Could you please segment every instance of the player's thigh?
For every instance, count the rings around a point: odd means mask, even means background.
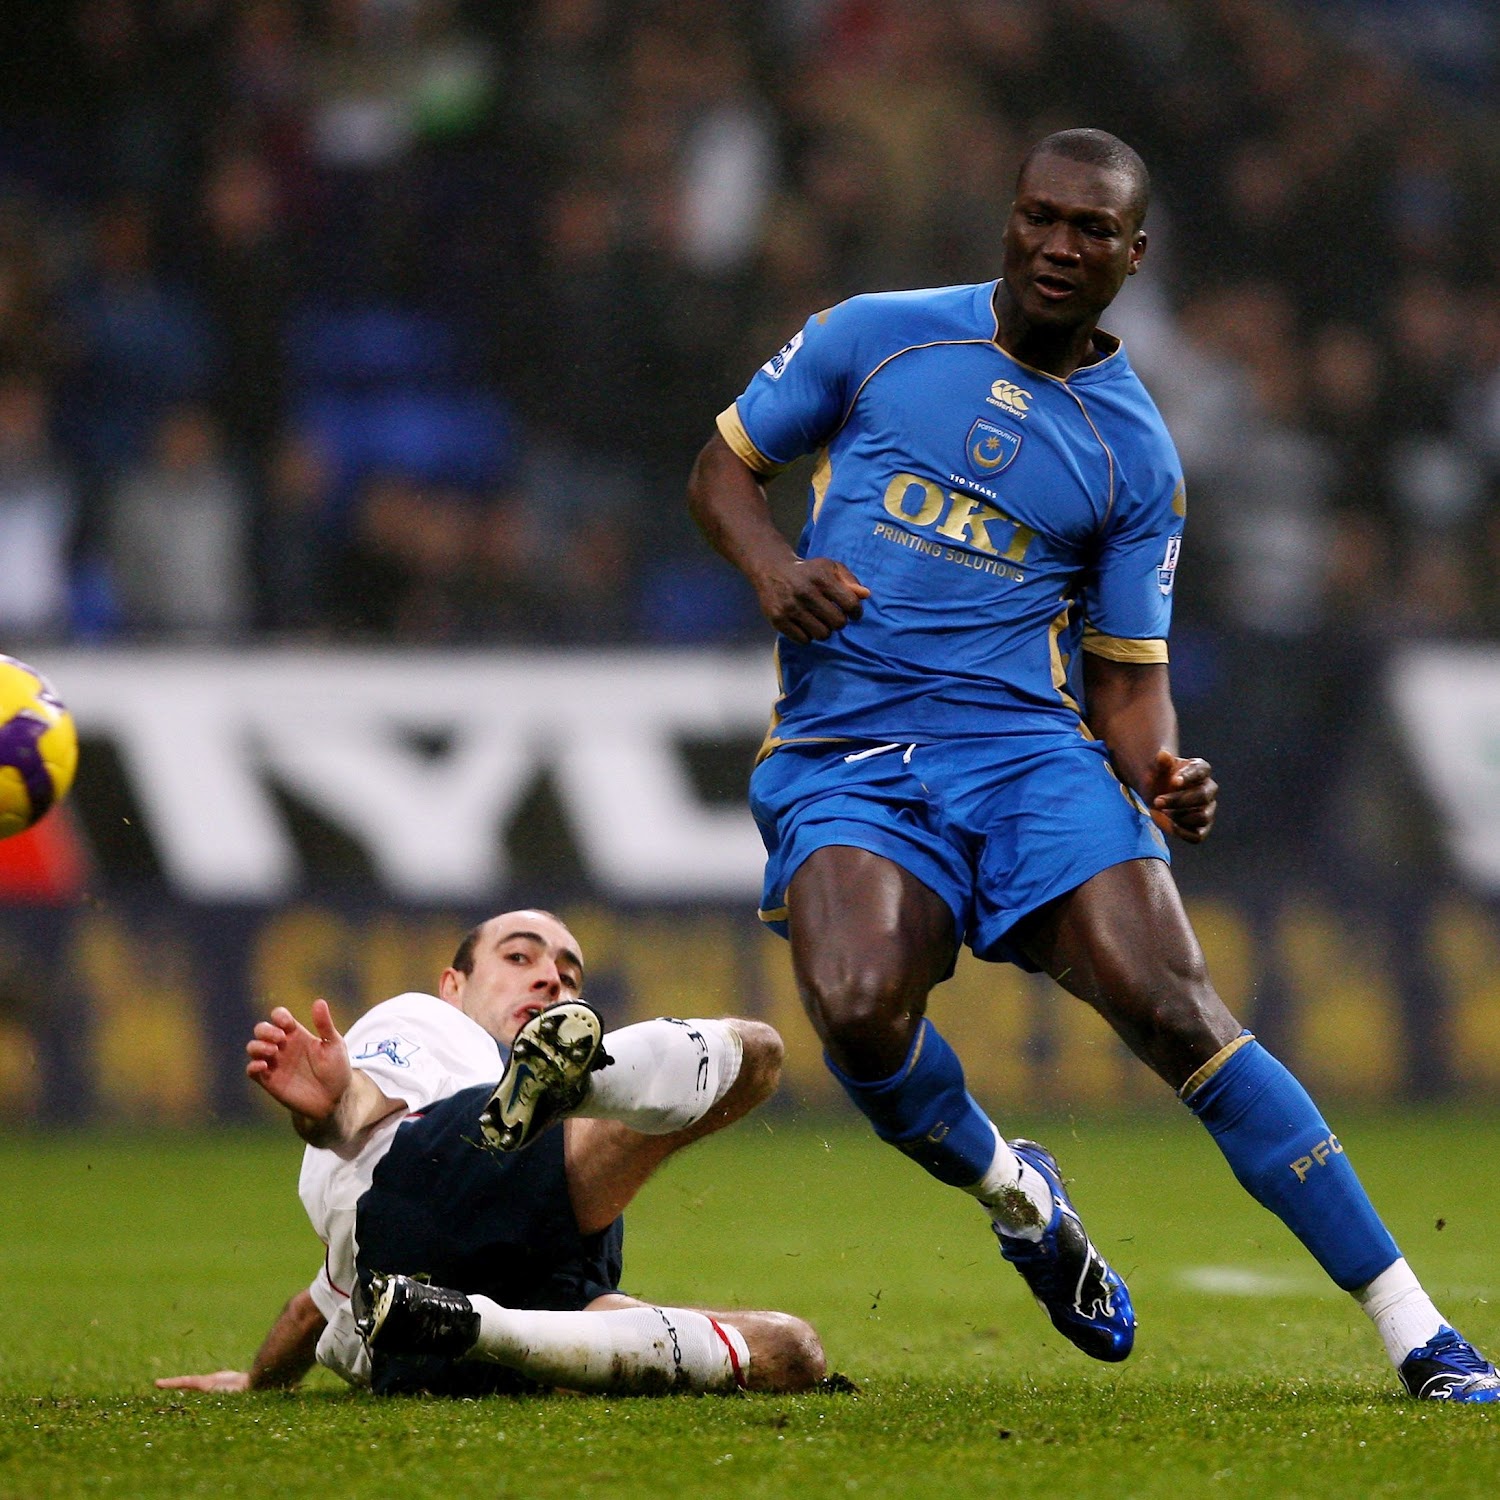
[[[951,972],[958,944],[951,905],[900,863],[864,848],[832,845],[814,849],[800,865],[788,889],[789,922],[794,968],[805,999],[816,1009],[812,1020],[836,1020],[840,1012],[875,1006],[921,1006],[929,989]]]
[[[1037,912],[1014,935],[1019,947],[1060,985],[1098,1010],[1135,1051],[1175,1087],[1237,1035],[1240,1028],[1211,985],[1203,955],[1167,866],[1158,859],[1135,859],[1111,866]]]
[[[656,1136],[643,1134],[617,1121],[568,1116],[564,1121],[564,1157],[570,1203],[580,1230],[586,1234],[597,1233],[613,1222],[628,1206],[645,1182],[683,1142],[677,1138],[681,1133]]]
[[[829,960],[818,967],[848,968],[847,951],[903,938],[902,920],[915,922],[926,946],[944,945],[951,959],[951,928],[961,932],[968,922],[974,876],[967,842],[945,826],[931,793],[910,762],[917,747],[892,744],[844,752],[842,746],[785,747],[759,765],[752,776],[752,808],[768,850],[762,919],[784,936],[790,936],[794,903],[800,912],[800,950]]]

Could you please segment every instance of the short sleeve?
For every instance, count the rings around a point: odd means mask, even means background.
[[[816,315],[759,369],[738,401],[719,419],[720,430],[734,449],[757,472],[770,473],[823,445],[844,419],[852,396],[853,332],[858,319],[847,303]]]
[[[1112,660],[1143,663],[1166,662],[1175,572],[1181,548],[1185,513],[1185,493],[1180,473],[1172,471],[1157,478],[1153,492],[1140,502],[1126,490],[1102,541],[1096,563],[1085,586],[1083,650]]]
[[[404,1100],[409,1111],[417,1111],[482,1077],[499,1077],[500,1065],[496,1045],[458,1011],[431,996],[410,993],[378,1005],[361,1017],[345,1037],[351,1061],[389,1098]]]

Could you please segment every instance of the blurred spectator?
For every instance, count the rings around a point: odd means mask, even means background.
[[[68,620],[69,554],[75,517],[75,498],[72,483],[52,447],[49,432],[48,392],[40,377],[16,374],[0,380],[0,631],[9,637],[36,638],[61,632]]]
[[[541,618],[550,618],[551,572],[540,555],[531,517],[514,497],[491,502],[468,492],[403,475],[376,475],[362,485],[356,498],[349,541],[333,562],[330,599],[336,625],[349,634],[406,644],[462,644],[484,639],[512,640],[524,638]]]
[[[1331,496],[1336,509],[1362,514],[1376,528],[1388,527],[1392,514],[1388,480],[1391,427],[1385,416],[1387,380],[1381,348],[1373,334],[1352,324],[1326,324],[1314,331],[1307,359],[1309,381],[1306,419],[1309,427],[1326,441],[1332,463]]]
[[[314,631],[324,624],[328,615],[325,593],[329,580],[329,537],[332,525],[334,484],[332,466],[319,444],[308,433],[294,432],[282,436],[273,449],[267,467],[259,548],[257,619],[274,632]]]
[[[699,64],[714,81],[714,96],[696,116],[681,145],[681,255],[687,266],[705,275],[723,275],[739,269],[751,258],[761,238],[763,218],[775,179],[774,132],[769,114],[753,88],[750,55],[742,42],[721,33]]]
[[[1387,398],[1400,419],[1400,434],[1391,449],[1391,481],[1400,517],[1413,537],[1451,530],[1471,520],[1484,495],[1483,474],[1477,457],[1460,443],[1456,430],[1458,395],[1476,350],[1463,310],[1456,304],[1446,283],[1428,275],[1411,275],[1397,289],[1391,306],[1392,378]]]
[[[110,499],[106,527],[108,555],[126,632],[140,636],[196,639],[227,637],[244,627],[249,617],[247,518],[242,491],[226,465],[221,431],[206,406],[185,404],[169,408],[155,432],[148,460],[130,469]]]
[[[164,411],[173,403],[205,393],[211,371],[210,332],[195,298],[182,286],[163,274],[156,255],[153,223],[147,202],[139,197],[112,200],[100,209],[93,224],[91,264],[64,300],[66,372],[62,389],[63,419],[69,441],[92,479],[141,457]]]
[[[137,466],[167,410],[201,401],[217,415],[226,463],[247,496],[256,606],[243,628],[322,632],[367,615],[369,629],[438,638],[653,638],[694,597],[720,639],[759,639],[758,622],[690,583],[702,554],[681,518],[680,479],[716,410],[808,316],[855,292],[993,276],[1018,153],[1045,130],[1087,123],[1116,131],[1141,148],[1155,176],[1147,268],[1111,316],[1168,416],[1186,464],[1194,517],[1181,613],[1202,638],[1265,626],[1293,639],[1332,605],[1402,630],[1494,630],[1486,559],[1500,468],[1500,260],[1481,224],[1500,172],[1492,151],[1500,25],[1478,0],[1340,0],[1316,6],[1241,0],[798,0],[702,7],[687,0],[537,0],[511,7],[450,0],[77,0],[38,16],[56,35],[29,55],[58,74],[0,101],[0,371],[37,370],[55,398],[56,463],[77,477],[72,630],[105,628],[111,613],[96,570],[103,496]],[[419,491],[417,539],[395,550],[401,594],[434,588],[436,603],[329,605],[330,558],[363,556],[371,578],[387,565],[370,485],[394,473]],[[510,578],[519,599],[563,516],[572,543],[550,557],[560,592],[598,607],[515,615],[452,597],[452,537],[465,536],[464,588]],[[1423,93],[1415,66],[1454,89]],[[1434,557],[1391,575],[1429,539]]]
[[[34,206],[17,199],[8,203],[0,195],[0,369],[55,370],[60,354],[57,304],[55,295],[56,247],[47,245],[49,226],[37,217]]]
[[[559,185],[550,195],[541,215],[540,269],[523,315],[527,326],[522,344],[526,357],[509,362],[498,372],[512,387],[532,428],[583,452],[602,449],[643,460],[652,428],[655,372],[642,356],[654,337],[642,285],[636,280],[625,242],[622,207],[617,192],[602,174],[588,174]],[[608,419],[602,421],[596,393],[608,391]]]
[[[214,161],[205,180],[202,197],[202,264],[200,273],[207,309],[218,334],[219,366],[215,404],[230,451],[261,480],[271,441],[283,418],[286,401],[284,326],[293,302],[295,282],[277,182],[266,160],[253,152],[235,150]]]
[[[570,644],[604,644],[630,635],[636,565],[627,518],[617,511],[588,516],[568,537],[555,573],[549,577],[548,597],[556,619],[554,638]]]
[[[883,0],[837,7],[828,19],[829,45],[819,52],[799,91],[799,112],[810,124],[840,135],[846,144],[859,141],[858,154],[845,160],[874,189],[873,212],[864,229],[871,234],[871,286],[912,285],[931,275],[930,261],[942,211],[940,194],[952,145],[969,119],[984,112],[977,81],[967,65],[950,9],[910,0]]]
[[[580,158],[606,128],[614,50],[608,0],[538,0],[532,11],[515,73],[518,127],[554,171]]]

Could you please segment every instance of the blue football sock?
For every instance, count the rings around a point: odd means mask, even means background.
[[[848,1077],[825,1055],[825,1063],[858,1109],[870,1120],[879,1138],[898,1147],[938,1180],[953,1186],[970,1187],[985,1175],[997,1150],[995,1127],[966,1090],[960,1060],[938,1031],[925,1018],[918,1026],[905,1061],[897,1072],[884,1080],[862,1081]]]
[[[1238,1180],[1261,1204],[1282,1219],[1338,1286],[1352,1292],[1364,1286],[1399,1259],[1399,1250],[1376,1213],[1341,1145],[1298,1080],[1246,1032],[1190,1078],[1180,1094],[1215,1139]]]

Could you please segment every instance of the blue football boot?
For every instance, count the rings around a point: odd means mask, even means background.
[[[1066,1192],[1054,1156],[1036,1142],[1017,1140],[1010,1142],[1011,1150],[1046,1179],[1054,1200],[1053,1214],[1039,1242],[1007,1234],[994,1225],[1003,1258],[1016,1267],[1058,1332],[1091,1357],[1108,1362],[1124,1361],[1133,1347],[1136,1321],[1127,1285],[1093,1246]]]
[[[1429,1342],[1409,1354],[1399,1368],[1399,1377],[1407,1392],[1417,1399],[1475,1403],[1500,1402],[1500,1372],[1453,1329],[1445,1324]]]

